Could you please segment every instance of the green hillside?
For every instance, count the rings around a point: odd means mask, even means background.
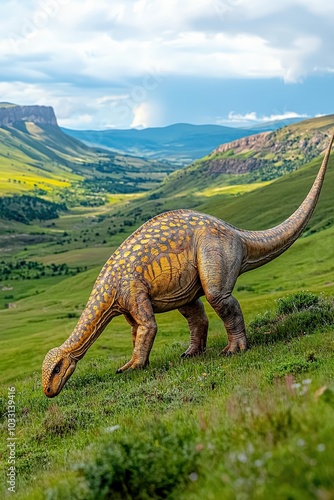
[[[18,122],[14,126],[0,127],[0,195],[30,191],[41,192],[52,197],[54,192],[85,182],[84,187],[87,191],[121,192],[126,191],[134,192],[151,188],[158,184],[166,174],[175,168],[167,164],[119,154],[93,150],[77,140],[63,133],[59,127],[46,124],[37,124],[30,122]]]
[[[264,182],[268,182],[294,171],[320,155],[324,150],[328,141],[328,136],[334,131],[334,114],[302,121],[272,132],[267,132],[244,138],[220,146],[206,156],[182,170],[177,171],[167,178],[158,192],[163,196],[167,194],[181,195],[185,193],[210,192],[215,189],[233,185]]]
[[[206,202],[201,205],[201,210],[208,212],[215,211],[217,216],[226,220],[239,227],[255,230],[266,228],[277,224],[294,211],[310,189],[318,171],[321,159],[317,158],[297,171],[280,178],[259,190],[254,190],[240,197],[234,197],[219,204],[219,197],[208,197]],[[334,182],[334,159],[330,158],[326,180],[324,184],[319,203],[307,229],[306,234],[332,226],[334,221],[332,186]]]
[[[47,190],[57,187],[68,187],[70,183],[81,179],[80,174],[72,171],[67,165],[70,158],[77,157],[81,153],[82,159],[87,152],[86,147],[70,141],[64,134],[63,141],[59,143],[59,154],[57,150],[57,139],[53,134],[49,135],[44,128],[23,122],[19,128],[10,127],[6,128],[0,127],[0,189],[2,194],[27,191],[36,188]],[[51,133],[56,129],[52,126]]]

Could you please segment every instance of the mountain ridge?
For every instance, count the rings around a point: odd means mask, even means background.
[[[179,123],[161,127],[153,127],[142,129],[126,129],[90,130],[84,131],[62,128],[65,133],[84,142],[85,144],[96,147],[102,147],[115,152],[140,156],[155,159],[172,161],[181,165],[185,165],[209,153],[220,144],[256,133],[253,128],[252,131],[212,124],[196,125],[185,123]]]
[[[148,158],[165,159],[178,163],[183,166],[188,164],[208,154],[222,143],[227,143],[240,138],[270,130],[275,130],[298,120],[297,118],[264,123],[256,125],[241,127],[232,127],[224,125],[210,124],[197,125],[188,123],[177,123],[161,127],[150,127],[142,129],[118,129],[96,130],[83,130],[63,129],[65,133],[95,147],[99,146],[116,152],[144,156]]]

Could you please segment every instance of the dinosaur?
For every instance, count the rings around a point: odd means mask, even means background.
[[[271,261],[287,250],[298,238],[306,226],[316,206],[322,186],[334,138],[333,134],[314,183],[305,199],[294,213],[282,223],[268,230],[256,231],[243,230],[212,216],[184,209],[165,212],[150,219],[125,240],[104,265],[95,283],[86,305],[72,333],[62,345],[49,351],[44,360],[42,370],[42,383],[45,396],[52,397],[58,395],[66,382],[74,372],[76,365],[114,317],[122,314],[131,326],[133,345],[132,359],[116,371],[118,374],[128,369],[142,368],[148,365],[150,352],[157,332],[155,314],[176,309],[186,318],[190,332],[190,344],[183,357],[194,356],[205,352],[208,329],[208,320],[200,297],[204,295],[211,306],[223,322],[227,332],[228,344],[222,352],[228,355],[247,349],[247,340],[243,315],[239,304],[232,294],[238,276],[245,272],[259,267]]]

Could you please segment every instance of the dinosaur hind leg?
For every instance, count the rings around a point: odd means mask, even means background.
[[[132,358],[125,365],[118,369],[116,373],[121,373],[129,368],[134,369],[143,368],[149,364],[149,356],[155,337],[157,331],[157,327],[151,303],[148,297],[140,297],[138,294],[136,298],[136,303],[132,305],[131,312],[131,321],[129,321],[129,317],[126,318],[128,322],[132,325],[132,330],[134,346]]]
[[[228,344],[223,351],[224,354],[230,355],[239,351],[245,351],[247,348],[247,342],[244,319],[239,303],[232,295],[232,291],[239,273],[240,265],[238,255],[242,255],[237,243],[232,242],[231,246],[224,248],[222,244],[214,240],[211,245],[206,245],[201,248],[199,254],[199,270],[201,282],[206,298],[217,314],[222,320],[226,329],[228,337]]]
[[[208,319],[204,309],[204,307],[200,299],[197,300],[178,309],[179,311],[187,320],[190,332],[190,344],[188,348],[180,357],[190,357],[205,353],[208,329]]]
[[[238,301],[231,295],[226,296],[209,296],[208,299],[218,316],[223,320],[228,336],[228,345],[223,349],[223,354],[230,355],[239,351],[243,351],[247,350],[247,340],[245,330],[244,318]]]

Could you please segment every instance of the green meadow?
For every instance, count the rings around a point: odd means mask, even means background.
[[[41,365],[48,350],[61,344],[71,333],[84,307],[101,266],[117,246],[137,227],[149,217],[167,209],[190,208],[215,215],[245,229],[264,229],[279,223],[296,209],[312,185],[321,161],[318,157],[304,167],[269,183],[230,185],[221,188],[213,183],[193,190],[193,184],[174,197],[168,180],[156,191],[133,195],[119,194],[111,196],[108,203],[99,207],[76,207],[54,220],[29,225],[1,222],[0,235],[4,258],[40,262],[46,265],[67,264],[70,270],[83,266],[76,275],[35,276],[32,270],[26,279],[0,279],[0,360],[1,498],[11,498],[8,489],[8,395],[15,393],[15,486],[17,499],[214,499],[334,499],[334,471],[333,458],[334,436],[334,348],[333,325],[334,267],[333,156],[318,206],[304,234],[288,251],[273,262],[239,277],[235,291],[245,316],[251,347],[245,354],[228,358],[220,356],[227,339],[222,323],[204,300],[210,323],[207,354],[183,361],[180,357],[190,339],[185,320],[177,311],[158,315],[158,332],[147,370],[116,375],[116,369],[131,357],[132,341],[129,327],[123,317],[115,318],[77,366],[75,373],[56,399],[48,400],[41,391]]]

